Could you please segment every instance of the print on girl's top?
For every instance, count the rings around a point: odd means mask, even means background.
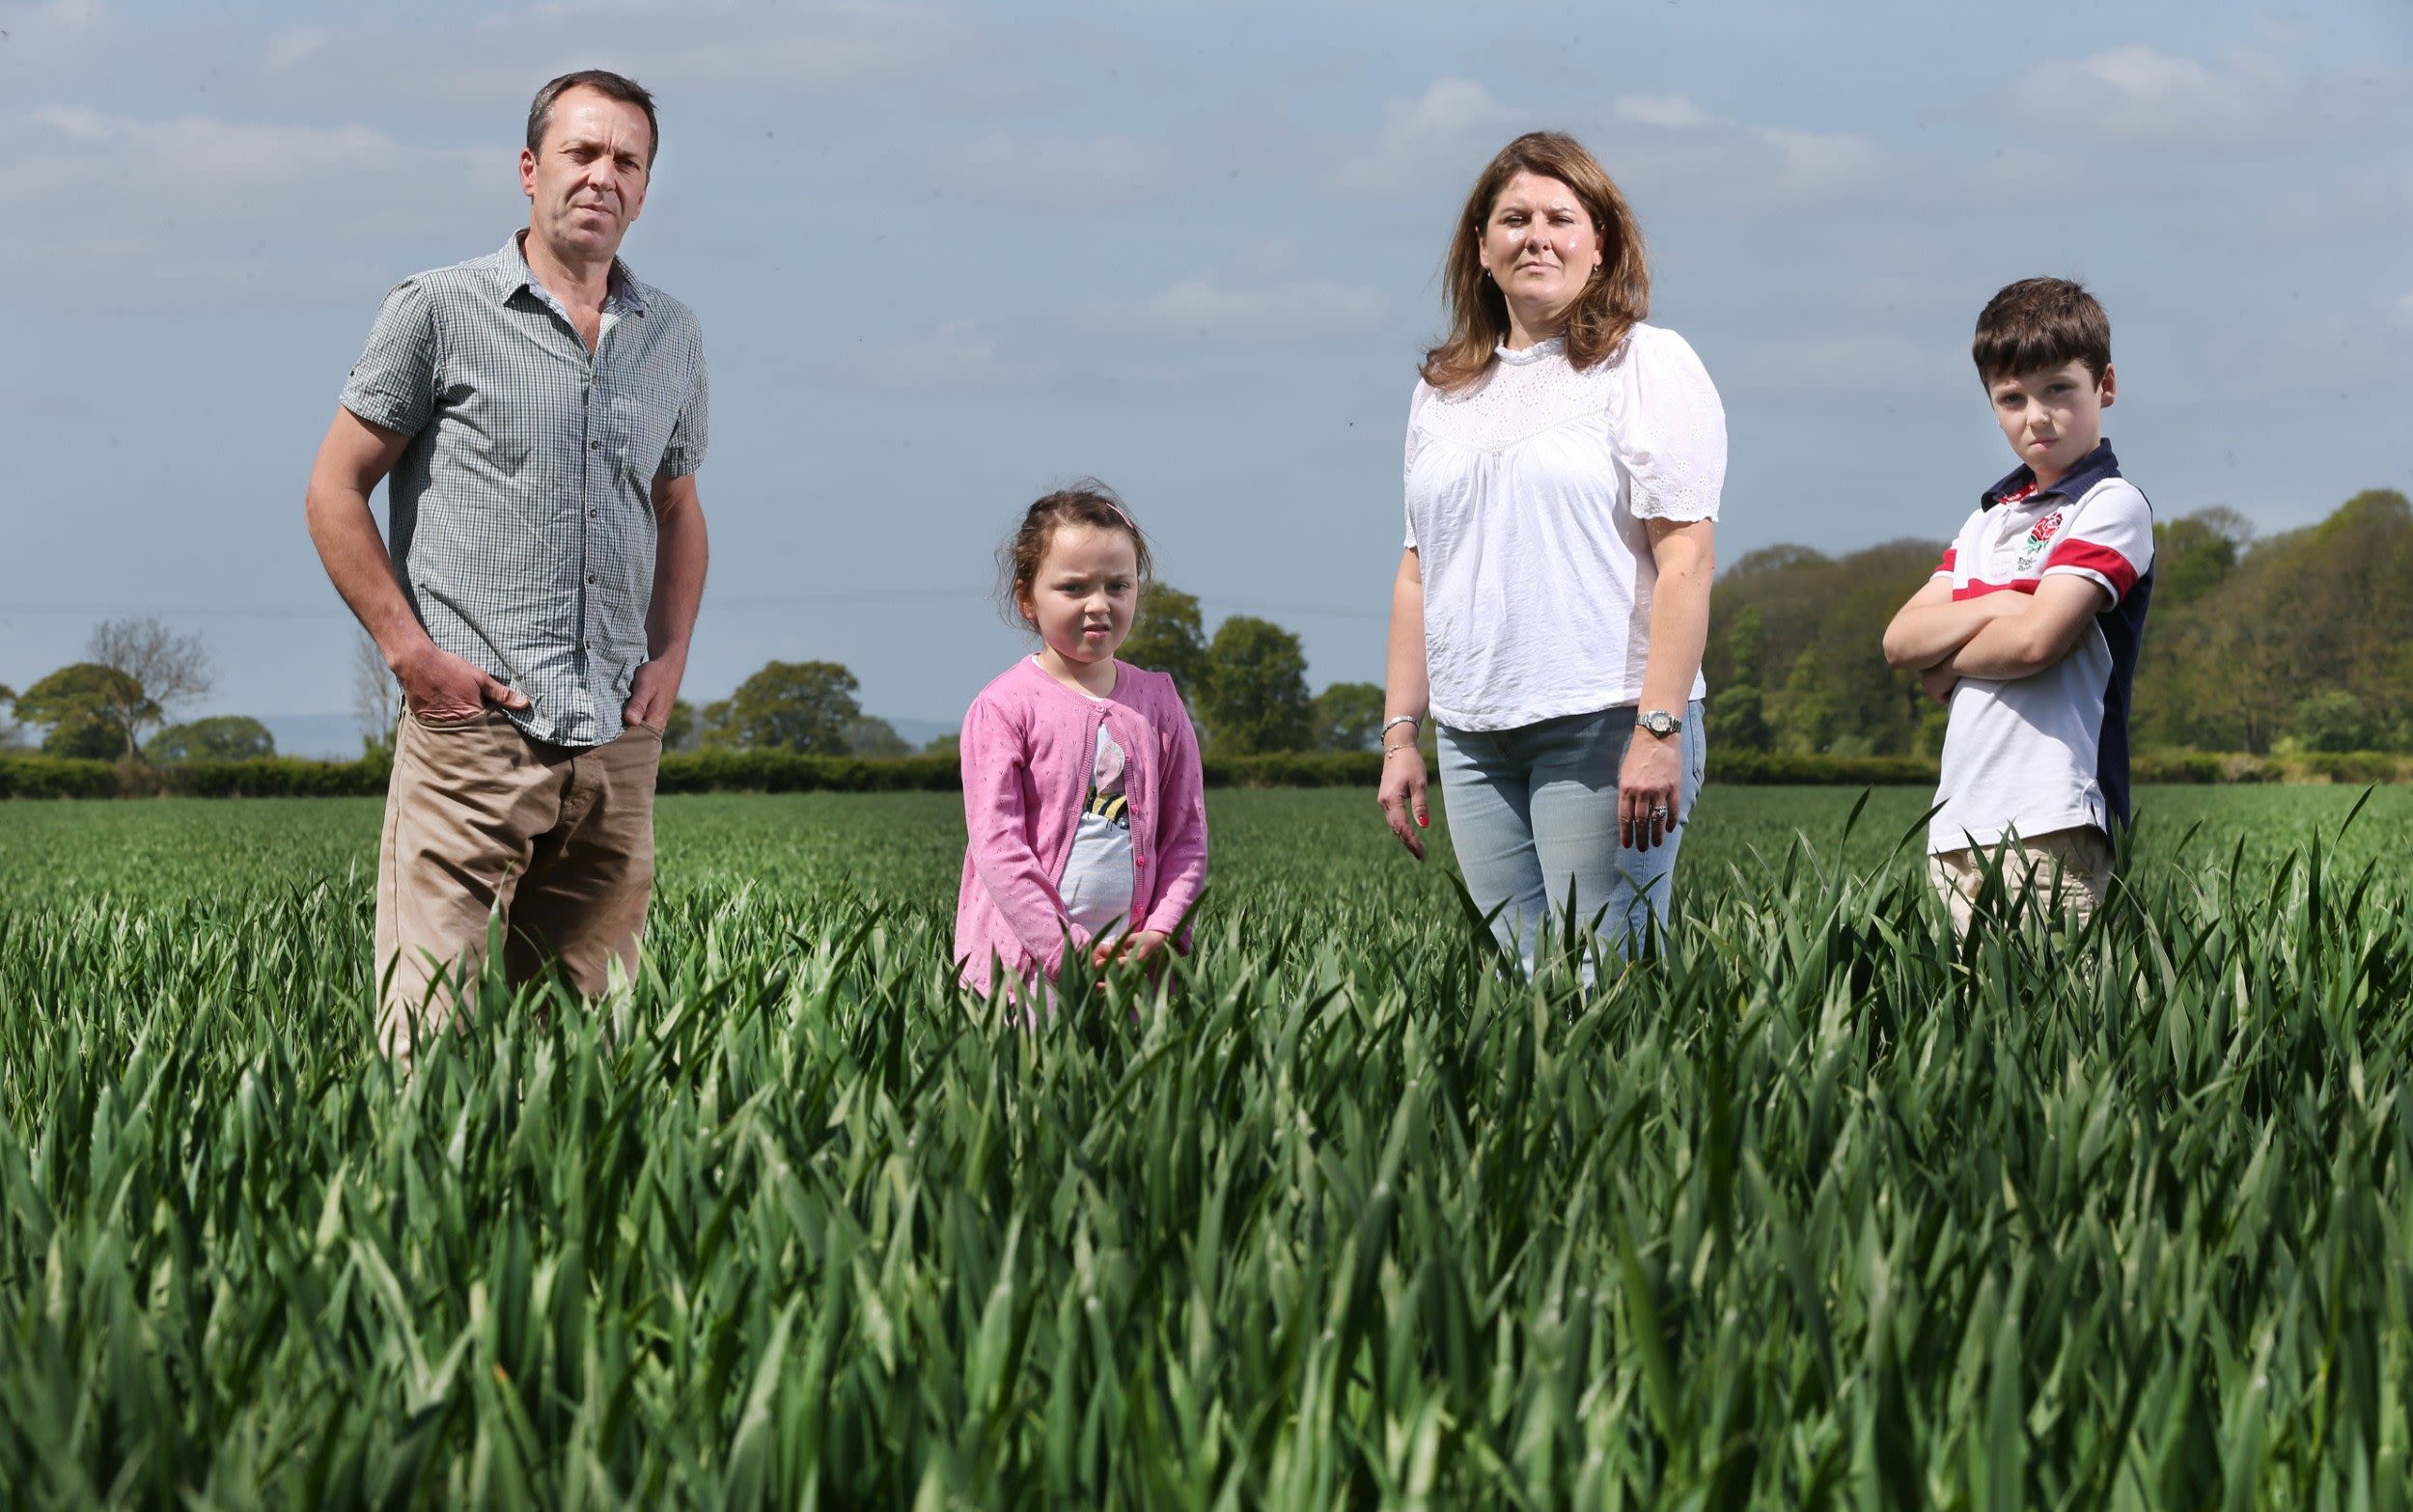
[[[1123,787],[1124,753],[1101,725],[1092,782],[1084,807],[1085,815],[1104,818],[1127,831],[1129,827],[1127,800]]]
[[[1126,921],[1132,906],[1134,881],[1133,851],[1125,780],[1125,754],[1101,720],[1097,729],[1091,783],[1059,886],[1068,918],[1095,937],[1108,933]]]

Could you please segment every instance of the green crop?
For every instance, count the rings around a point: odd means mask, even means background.
[[[2413,1443],[2412,794],[2297,791],[2153,790],[2123,889],[2084,931],[2026,920],[1954,941],[1904,847],[1925,798],[1809,791],[1712,791],[1687,842],[1680,920],[1655,951],[1590,988],[1557,957],[1531,985],[1503,978],[1442,866],[1409,866],[1361,793],[1215,793],[1215,872],[1194,958],[1166,989],[1112,978],[1028,1032],[953,988],[947,966],[961,820],[943,794],[666,800],[661,882],[642,980],[604,1007],[487,980],[473,1031],[436,1042],[402,1082],[372,1052],[368,943],[376,805],[341,801],[0,805],[0,1503],[34,1505],[1723,1506],[2405,1507]]]

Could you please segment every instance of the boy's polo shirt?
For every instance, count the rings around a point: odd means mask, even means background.
[[[1963,677],[1952,695],[1938,797],[1941,807],[1929,824],[1931,853],[1995,844],[2011,833],[2034,836],[2086,825],[2108,831],[2129,819],[2127,728],[2132,685],[2152,582],[2152,517],[2147,498],[2123,478],[2106,439],[2051,488],[2037,489],[2032,470],[2023,466],[1985,492],[1936,569],[1952,581],[1955,600],[2007,591],[2033,594],[2044,576],[2081,575],[2104,589],[2111,599],[2069,653],[2045,671],[2011,682]]]

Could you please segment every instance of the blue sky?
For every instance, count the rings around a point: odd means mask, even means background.
[[[350,631],[300,523],[305,470],[382,291],[407,272],[488,252],[525,219],[513,160],[528,94],[566,68],[619,67],[658,92],[665,134],[653,193],[624,251],[639,271],[699,311],[714,372],[713,448],[701,481],[716,556],[685,692],[701,702],[771,658],[846,661],[874,713],[943,723],[1022,646],[989,603],[992,547],[1028,498],[1082,473],[1116,484],[1155,537],[1163,574],[1221,614],[1264,613],[1304,636],[1314,682],[1378,678],[1387,583],[1398,559],[1400,438],[1417,353],[1440,323],[1436,271],[1463,187],[1502,141],[1536,125],[1574,130],[1627,189],[1653,249],[1654,320],[1691,339],[1725,396],[1733,440],[1721,555],[1794,540],[1837,552],[1905,535],[1941,537],[2008,461],[1965,358],[1975,311],[2005,281],[2044,271],[2085,278],[2111,310],[2122,392],[2108,430],[2164,518],[2220,504],[2273,531],[2316,519],[2359,487],[2413,485],[2413,14],[2399,0],[1982,10],[1904,4],[1072,6],[674,4],[659,0],[362,8],[0,2],[0,681],[23,685],[76,656],[96,619],[151,612],[206,636],[221,673],[207,711],[292,716],[347,709]]]

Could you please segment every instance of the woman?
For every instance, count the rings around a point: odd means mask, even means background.
[[[1726,443],[1723,406],[1696,355],[1676,333],[1645,324],[1649,283],[1640,233],[1619,189],[1580,143],[1559,133],[1530,133],[1509,144],[1469,193],[1446,264],[1451,332],[1427,354],[1411,402],[1405,453],[1407,540],[1394,586],[1379,802],[1395,834],[1421,860],[1428,773],[1416,741],[1424,715],[1433,718],[1455,848],[1471,895],[1528,971],[1545,930],[1572,922],[1606,932],[1621,950],[1667,910],[1680,828],[1699,790],[1705,758],[1701,677]]]

